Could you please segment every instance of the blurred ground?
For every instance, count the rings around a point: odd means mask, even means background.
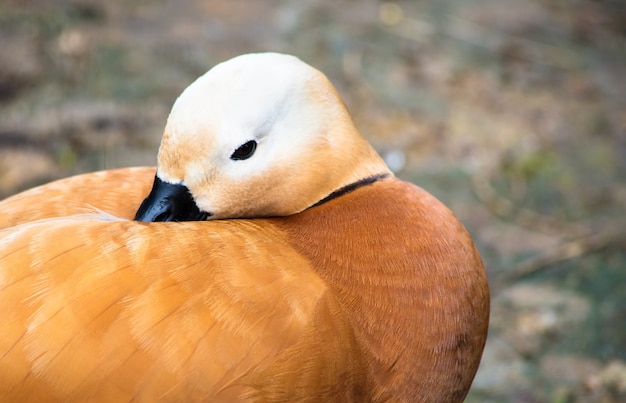
[[[622,1],[510,0],[347,1],[189,0],[176,2],[69,0],[3,0],[0,11],[0,198],[52,179],[86,171],[133,165],[153,165],[165,118],[176,96],[196,77],[216,63],[241,53],[270,50],[295,54],[325,72],[343,95],[359,127],[401,177],[419,184],[451,206],[473,234],[486,263],[493,291],[491,331],[482,363],[468,402],[626,402],[626,43],[626,3]]]

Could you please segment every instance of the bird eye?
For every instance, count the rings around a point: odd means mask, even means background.
[[[233,160],[244,160],[249,158],[253,155],[255,151],[257,146],[257,141],[251,140],[242,145],[236,149],[230,157]]]

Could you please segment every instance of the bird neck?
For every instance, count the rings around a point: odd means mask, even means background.
[[[316,207],[336,198],[353,191],[361,187],[366,186],[380,180],[390,177],[390,174],[386,172],[370,176],[369,176],[346,185],[334,191],[327,196],[317,202],[308,208]]]
[[[383,399],[398,398],[409,401],[460,401],[464,397],[476,371],[486,336],[489,307],[487,284],[481,260],[468,234],[449,210],[426,192],[415,186],[392,178],[380,179],[345,192],[301,213],[275,221],[287,233],[294,247],[309,259],[317,273],[328,284],[350,321],[367,366],[368,384],[373,394]]]

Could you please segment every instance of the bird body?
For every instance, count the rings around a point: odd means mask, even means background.
[[[395,178],[354,127],[333,89],[321,74],[291,57],[272,55],[248,55],[246,64],[226,62],[207,81],[214,97],[204,107],[221,108],[221,117],[198,118],[203,86],[194,84],[179,98],[168,121],[156,168],[127,168],[81,175],[35,188],[0,202],[0,331],[0,401],[424,401],[463,401],[478,367],[487,332],[489,305],[487,282],[480,256],[463,226],[446,207],[421,188]],[[296,73],[287,83],[272,112],[242,114],[234,124],[229,95],[222,91],[223,75],[244,77],[242,87],[255,92],[255,74],[267,67],[264,59]],[[206,221],[154,222],[189,218],[186,211],[172,213],[173,193],[182,191]],[[277,141],[295,124],[312,121],[321,114],[336,118],[306,126],[307,135]],[[227,128],[248,126],[264,129],[234,134]],[[301,77],[315,77],[315,84],[299,85]],[[258,90],[267,91],[265,80]]]

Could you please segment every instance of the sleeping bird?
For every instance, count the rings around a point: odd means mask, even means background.
[[[460,402],[466,396],[478,367],[487,334],[490,294],[482,261],[467,231],[450,210],[420,187],[397,179],[358,131],[337,92],[322,73],[291,55],[263,53],[243,55],[217,65],[190,85],[175,102],[167,120],[155,167],[124,168],[74,176],[25,191],[0,203],[0,402],[96,401],[100,402],[217,401],[355,401]]]

